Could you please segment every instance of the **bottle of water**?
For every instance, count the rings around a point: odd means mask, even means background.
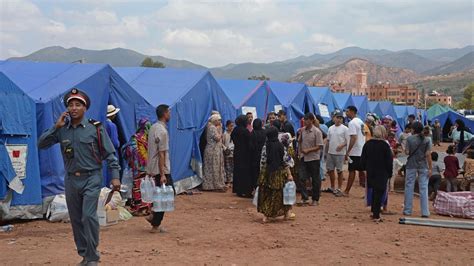
[[[284,205],[294,205],[296,201],[296,186],[294,182],[292,181],[285,183],[284,192]]]
[[[8,225],[0,226],[0,232],[9,232],[13,230],[14,226],[10,224]]]
[[[157,186],[155,189],[154,197],[153,202],[153,211],[156,212],[162,212],[163,208],[163,197],[162,190],[160,186]]]
[[[174,191],[172,186],[167,186],[167,211],[169,212],[174,211]]]
[[[126,191],[124,196],[126,200],[127,199],[131,199],[132,198],[133,180],[132,171],[128,167],[124,170],[122,178],[122,185]]]

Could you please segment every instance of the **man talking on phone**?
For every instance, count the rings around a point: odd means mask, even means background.
[[[99,241],[99,224],[97,214],[98,200],[102,184],[102,161],[106,160],[112,175],[111,183],[113,190],[118,191],[121,185],[119,177],[120,166],[115,154],[115,150],[111,141],[100,122],[85,117],[85,112],[90,106],[90,99],[85,93],[75,88],[64,96],[64,101],[67,111],[61,114],[55,125],[40,136],[38,147],[44,149],[60,142],[65,168],[65,194],[75,242],[78,253],[84,259],[77,265],[97,265],[100,258],[97,248]]]

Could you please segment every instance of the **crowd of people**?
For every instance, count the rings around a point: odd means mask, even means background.
[[[462,120],[457,120],[449,135],[454,144],[448,147],[443,163],[439,162],[439,154],[431,150],[433,145],[439,145],[444,136],[439,121],[435,121],[433,127],[423,126],[412,114],[408,118],[408,122],[403,131],[391,116],[382,117],[369,113],[362,121],[355,106],[349,106],[345,111],[337,110],[333,112],[331,120],[326,123],[321,116],[310,113],[305,114],[296,130],[284,111],[272,112],[267,115],[265,122],[249,113],[237,117],[235,121],[226,121],[224,129],[220,113],[214,111],[208,119],[200,140],[200,149],[202,157],[202,191],[225,192],[230,188],[238,197],[249,198],[255,197],[258,212],[264,215],[262,222],[282,216],[286,219],[295,219],[296,214],[292,212],[292,205],[284,205],[284,188],[287,182],[295,181],[302,198],[296,206],[316,206],[320,204],[321,192],[331,192],[337,197],[348,197],[357,175],[361,186],[366,187],[366,205],[371,208],[372,218],[375,222],[382,222],[381,213],[389,214],[388,199],[392,177],[397,174],[405,176],[405,194],[403,214],[407,216],[412,215],[415,181],[418,180],[422,217],[429,217],[429,198],[435,198],[443,176],[446,181],[446,191],[456,191],[460,187],[466,188],[467,183],[458,184],[457,177],[461,171],[468,177],[474,178],[473,135],[469,133]],[[84,117],[91,103],[87,95],[76,88],[63,97],[67,111],[60,116],[55,125],[40,137],[39,147],[44,149],[60,142],[67,175],[65,179],[66,198],[78,254],[84,258],[80,265],[97,265],[99,254],[96,249],[99,241],[99,228],[97,216],[97,203],[104,175],[114,190],[121,190],[119,157],[123,158],[133,177],[133,189],[130,207],[135,215],[145,215],[152,228],[151,232],[166,232],[161,226],[165,212],[153,212],[150,205],[141,201],[140,182],[145,175],[152,177],[157,185],[172,185],[168,126],[171,116],[169,105],[160,105],[156,108],[157,122],[152,125],[146,118],[140,120],[136,134],[120,150],[117,129],[113,121],[120,109],[111,105],[108,109],[107,120],[104,131],[100,122]],[[321,185],[326,176],[326,170],[330,180],[330,187],[322,190]],[[346,186],[343,191],[345,163],[349,172]],[[468,155],[461,169],[458,157]],[[101,174],[103,160],[107,169]],[[405,164],[401,162],[401,156],[407,156]]]

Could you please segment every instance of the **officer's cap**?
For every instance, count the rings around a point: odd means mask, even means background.
[[[90,105],[90,100],[86,93],[83,92],[76,88],[74,88],[64,96],[64,103],[66,107],[67,107],[70,101],[74,99],[78,100],[85,104],[86,108],[89,109]]]

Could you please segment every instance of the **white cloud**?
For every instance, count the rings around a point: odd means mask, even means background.
[[[308,38],[307,43],[309,44],[314,48],[312,49],[317,50],[323,52],[333,52],[340,49],[345,47],[350,46],[350,44],[341,39],[336,38],[330,35],[319,33],[314,33]]]
[[[290,21],[283,22],[279,21],[271,21],[265,28],[265,32],[277,35],[282,35],[290,33],[298,32],[302,32],[304,30],[303,26],[299,23],[295,21],[292,22]]]
[[[165,32],[163,40],[165,44],[171,45],[175,45],[189,47],[210,47],[211,41],[209,37],[206,33],[194,30],[189,30],[191,29],[183,28],[185,29],[169,30]]]
[[[297,53],[297,50],[294,44],[290,42],[284,42],[286,43],[282,43],[280,46],[281,49],[287,52],[291,55],[293,55]]]

